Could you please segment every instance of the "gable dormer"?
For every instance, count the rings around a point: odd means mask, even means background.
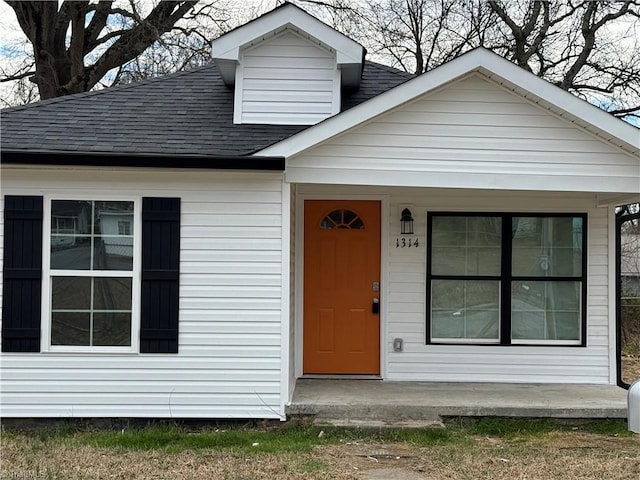
[[[284,5],[237,29],[233,30],[213,41],[213,56],[226,84],[234,87],[234,123],[257,124],[312,125],[340,112],[341,94],[344,88],[357,88],[361,77],[364,53],[362,46],[292,4]]]

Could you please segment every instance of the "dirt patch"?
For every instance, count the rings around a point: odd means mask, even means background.
[[[622,377],[623,381],[630,384],[637,380],[640,380],[640,355],[622,355]]]

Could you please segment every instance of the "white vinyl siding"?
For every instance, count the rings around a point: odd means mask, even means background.
[[[474,190],[356,187],[306,185],[298,187],[298,193],[306,198],[354,195],[384,195],[389,197],[388,238],[383,239],[388,254],[383,253],[388,273],[388,285],[382,285],[386,305],[382,305],[382,323],[386,363],[383,367],[385,379],[403,381],[553,383],[610,383],[610,368],[609,345],[616,340],[609,337],[609,270],[608,207],[596,208],[596,196],[592,194],[529,192],[505,192]],[[426,345],[426,221],[428,211],[489,212],[567,212],[587,214],[588,289],[586,347],[547,346],[447,345]],[[418,240],[419,248],[396,248],[396,239],[400,237],[400,211],[408,205],[414,217],[414,239]],[[393,351],[393,338],[403,338],[405,351],[398,353]]]
[[[280,398],[281,381],[282,223],[282,174],[156,171],[76,169],[44,170],[3,168],[2,194],[36,195],[61,192],[81,195],[88,192],[96,198],[102,191],[113,195],[172,196],[181,198],[181,230],[179,354],[125,354],[5,353],[1,355],[2,416],[81,417],[121,417],[282,418],[285,399]]]
[[[349,183],[365,185],[395,185],[454,188],[553,190],[606,192],[637,192],[640,181],[640,165],[638,157],[617,149],[577,127],[479,75],[471,75],[395,109],[305,152],[289,160],[287,167],[287,181],[311,183]]]
[[[285,32],[243,52],[237,71],[234,123],[282,124],[300,124],[309,125],[317,123],[338,112],[340,107],[340,73],[337,67],[335,53],[290,31]]]

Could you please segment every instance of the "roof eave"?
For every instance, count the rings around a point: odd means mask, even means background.
[[[118,153],[92,152],[32,151],[2,149],[1,156],[2,165],[74,166],[123,167],[178,169],[235,170],[281,171],[285,170],[285,161],[283,156],[226,156],[192,155],[187,154],[179,155],[138,154]]]

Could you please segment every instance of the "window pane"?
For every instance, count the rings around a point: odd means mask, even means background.
[[[443,216],[434,216],[432,219],[432,246],[452,246],[454,245],[463,246],[465,245],[467,227],[466,222],[468,217],[456,216],[451,217]]]
[[[582,241],[583,219],[579,217],[514,217],[512,224],[512,249],[513,253],[512,270],[513,275],[520,276],[582,276]]]
[[[131,310],[131,294],[132,282],[131,278],[94,278],[94,303],[93,305],[95,310]]]
[[[69,236],[51,235],[51,269],[76,270],[89,270],[91,267],[91,260],[90,256],[91,248],[91,238],[87,236]]]
[[[90,346],[90,313],[86,312],[52,312],[51,337],[51,345]]]
[[[94,270],[109,270],[132,271],[133,267],[133,237],[100,236],[102,237],[95,237],[94,248]]]
[[[92,202],[87,201],[69,200],[52,200],[51,223],[51,234],[58,234],[81,235],[87,235],[91,233],[91,218]]]
[[[91,278],[85,277],[52,277],[52,310],[90,310],[91,306],[90,300],[91,298]]]
[[[355,213],[349,210],[344,210],[343,213],[343,222],[344,224],[348,224],[352,222],[357,216]]]
[[[97,201],[96,200],[94,215],[94,234],[113,235],[121,235],[119,232],[119,222],[126,222],[133,223],[133,202]]]
[[[512,283],[512,339],[517,340],[579,340],[580,336],[581,301],[581,282],[570,282],[558,281],[554,282],[534,281],[517,281]]]
[[[502,219],[495,217],[458,217],[434,216],[432,222],[431,270],[433,275],[485,275],[496,276],[501,274],[501,241]]]
[[[94,317],[93,346],[130,346],[131,342],[131,315],[128,313],[117,313],[108,312],[104,313],[95,313]]]
[[[490,339],[498,340],[499,334],[499,281],[448,280],[432,280],[431,310],[431,337],[438,338]]]

